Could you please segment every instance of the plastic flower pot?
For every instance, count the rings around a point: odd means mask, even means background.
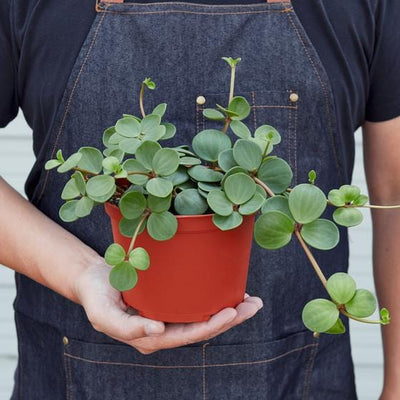
[[[227,307],[235,307],[243,300],[246,286],[253,233],[254,215],[245,217],[241,226],[230,231],[222,231],[212,223],[212,214],[205,215],[178,216],[178,231],[172,239],[165,241],[157,241],[150,237],[145,229],[137,238],[134,247],[143,247],[148,251],[151,261],[149,269],[145,271],[138,271],[138,282],[132,290],[123,292],[123,300],[145,317],[166,322],[193,322],[209,320],[210,316]],[[130,238],[122,236],[119,230],[119,222],[122,217],[119,208],[107,202],[104,207],[110,218],[115,242],[128,249],[130,242]]]

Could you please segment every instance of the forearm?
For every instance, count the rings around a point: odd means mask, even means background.
[[[73,301],[78,302],[73,285],[77,276],[89,265],[101,262],[99,255],[74,236],[47,217],[21,196],[0,177],[0,263],[13,269],[50,288]]]

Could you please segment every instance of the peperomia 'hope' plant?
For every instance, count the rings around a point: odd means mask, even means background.
[[[164,147],[161,143],[175,135],[175,126],[162,120],[168,104],[161,103],[146,115],[143,102],[145,88],[154,89],[155,85],[149,77],[142,82],[139,98],[141,118],[126,114],[103,133],[104,150],[84,146],[65,160],[60,149],[55,159],[46,162],[46,169],[56,168],[59,173],[72,172],[70,180],[66,184],[61,196],[65,202],[58,213],[63,221],[70,222],[90,214],[94,206],[107,202],[117,205],[121,211],[120,232],[125,236],[132,238],[127,252],[118,243],[111,244],[105,254],[105,260],[111,266],[110,285],[121,291],[132,289],[137,283],[137,269],[146,270],[150,265],[150,256],[144,248],[134,246],[136,238],[145,228],[152,238],[161,241],[170,239],[176,234],[178,223],[175,215],[191,215],[214,213],[213,222],[220,230],[231,230],[241,225],[244,216],[260,213],[254,228],[255,241],[262,247],[269,250],[282,248],[296,237],[331,299],[314,299],[305,305],[302,316],[305,326],[312,331],[335,334],[346,332],[339,314],[361,322],[387,324],[390,319],[387,309],[380,310],[380,321],[365,320],[376,311],[377,303],[372,293],[364,289],[357,289],[355,281],[348,274],[339,272],[326,279],[308,246],[321,250],[330,250],[339,243],[338,225],[349,227],[361,224],[363,217],[358,208],[375,206],[367,205],[368,197],[360,193],[359,187],[347,185],[331,190],[327,197],[316,184],[316,171],[309,171],[308,181],[291,188],[292,170],[286,161],[272,154],[274,149],[281,141],[281,136],[272,126],[262,125],[252,133],[243,121],[250,114],[250,105],[244,97],[234,96],[235,70],[240,59],[224,58],[232,70],[228,106],[216,105],[215,109],[207,108],[203,111],[205,118],[221,122],[221,130],[211,129],[204,130],[195,135],[190,146]],[[335,208],[332,221],[320,217],[328,206]],[[235,140],[227,134],[229,129]]]

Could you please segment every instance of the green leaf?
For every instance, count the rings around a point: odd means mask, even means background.
[[[329,294],[333,300],[340,304],[344,304],[350,301],[353,297],[356,291],[356,283],[352,277],[346,273],[342,272],[339,272],[334,274],[328,279],[326,288]]]
[[[360,195],[360,190],[357,186],[351,185],[342,185],[339,190],[343,193],[344,197],[346,203],[350,203]]]
[[[340,236],[339,231],[337,227],[334,223],[329,220],[325,219],[319,219],[309,223],[303,225],[300,233],[302,237],[306,242],[310,246],[320,250],[329,250],[333,248],[338,244]]]
[[[147,77],[143,82],[143,83],[148,89],[153,90],[157,87],[156,86],[154,82],[152,81],[150,77]]]
[[[78,152],[83,155],[77,165],[80,169],[91,172],[95,174],[102,172],[102,167],[103,155],[99,149],[92,147],[81,147]]]
[[[70,200],[75,198],[80,195],[80,192],[75,180],[74,179],[70,179],[66,184],[61,194],[61,198],[64,200]]]
[[[79,171],[75,171],[71,176],[71,177],[75,182],[80,194],[85,195],[86,191],[86,183],[84,179],[83,174]]]
[[[351,227],[356,226],[362,223],[363,219],[363,215],[362,215],[361,211],[355,208],[339,208],[334,211],[333,216],[334,221],[339,225],[341,225],[347,227]]]
[[[120,150],[128,154],[135,154],[138,148],[143,142],[140,140],[136,138],[128,138],[121,140],[118,145]]]
[[[331,334],[342,334],[346,332],[346,329],[343,323],[339,317],[336,322],[331,328],[324,332],[324,333]]]
[[[256,222],[254,230],[254,237],[256,242],[263,248],[272,250],[282,248],[290,242],[294,228],[294,221],[292,220],[286,215],[279,211],[268,211],[259,217]]]
[[[111,266],[114,266],[124,261],[126,256],[126,252],[122,246],[116,243],[112,243],[107,249],[105,253],[104,258],[107,264]]]
[[[291,169],[287,162],[280,158],[269,158],[263,161],[257,173],[257,177],[271,189],[275,193],[282,193],[289,187],[292,180],[293,174]]]
[[[267,195],[264,189],[261,185],[257,184],[256,185],[256,192],[259,193],[265,200],[267,197]]]
[[[118,145],[122,140],[126,139],[125,137],[117,133],[115,133],[110,137],[109,141],[110,145]]]
[[[61,165],[63,163],[60,161],[55,159],[51,159],[46,162],[45,167],[46,170],[50,170],[55,168]]]
[[[152,161],[154,157],[154,156],[161,148],[161,147],[157,142],[149,141],[144,141],[137,149],[135,155],[136,153],[136,158],[143,166],[149,170],[153,169],[152,168]]]
[[[135,191],[131,191],[126,193],[120,198],[119,206],[121,213],[125,218],[130,219],[135,219],[141,216],[145,210],[147,204],[145,196],[141,193]]]
[[[173,186],[172,182],[166,179],[162,178],[152,178],[147,182],[146,186],[146,190],[151,194],[158,197],[166,197],[171,194],[172,190],[173,190]]]
[[[172,195],[167,196],[163,198],[154,196],[150,194],[149,194],[147,199],[148,205],[148,206],[152,212],[156,212],[160,213],[169,210],[169,209],[171,205],[171,201]]]
[[[94,204],[94,201],[88,197],[87,196],[83,196],[82,198],[77,201],[75,212],[78,217],[81,218],[88,216],[91,212],[93,208]]]
[[[232,120],[230,124],[231,129],[235,135],[242,139],[250,139],[251,137],[251,133],[249,129],[244,123],[239,120]]]
[[[122,164],[123,170],[127,171],[128,175],[127,179],[132,183],[139,185],[144,185],[148,180],[148,176],[142,174],[146,174],[150,172],[148,169],[143,166],[140,162],[135,159],[128,159]]]
[[[219,185],[210,183],[202,182],[198,182],[198,186],[202,191],[206,192],[210,192],[213,190],[219,189],[220,191],[221,187]]]
[[[264,204],[262,208],[262,213],[265,213],[269,211],[280,211],[292,220],[294,221],[294,219],[290,211],[287,197],[280,195],[279,196],[275,196],[267,199]]]
[[[375,312],[377,305],[376,300],[373,294],[369,291],[365,289],[358,289],[353,297],[350,301],[345,304],[345,307],[348,313],[356,317],[363,318],[369,317]]]
[[[190,177],[199,182],[201,181],[204,182],[217,182],[221,181],[224,175],[221,173],[201,165],[197,165],[188,169],[188,173]]]
[[[147,131],[145,135],[144,140],[156,141],[160,140],[165,137],[166,131],[166,127],[162,125],[156,127],[151,130]]]
[[[159,115],[155,114],[147,114],[142,120],[140,126],[141,124],[141,130],[142,134],[146,135],[155,129],[157,129],[161,122],[161,118]]]
[[[57,169],[57,170],[59,173],[63,173],[68,171],[76,167],[78,167],[77,166],[79,162],[82,157],[82,153],[78,153],[80,152],[72,154],[62,165],[60,165]]]
[[[224,216],[228,216],[232,214],[233,210],[233,205],[231,201],[226,197],[225,193],[221,190],[213,190],[208,193],[207,200],[208,204],[213,211],[217,214]]]
[[[256,213],[262,206],[265,201],[265,199],[263,196],[256,192],[250,200],[243,204],[239,207],[239,213],[243,215],[250,215]]]
[[[234,120],[242,120],[246,118],[250,113],[250,106],[246,99],[244,97],[240,96],[236,96],[234,97],[233,97],[229,104],[228,109],[228,110],[237,114],[239,116],[232,116],[231,119]]]
[[[234,158],[233,157],[233,149],[226,149],[219,154],[218,159],[218,164],[222,170],[227,171],[235,166],[237,166],[237,164]]]
[[[188,181],[189,180],[189,176],[185,167],[180,166],[175,173],[164,178],[172,182],[173,186],[177,186],[182,184]]]
[[[195,136],[192,142],[192,146],[195,153],[201,158],[207,161],[216,162],[218,158],[219,153],[227,149],[231,149],[231,140],[227,135],[220,131],[213,129],[208,129],[200,132]]]
[[[75,212],[76,208],[76,203],[77,205],[78,200],[70,200],[65,203],[60,207],[59,214],[60,219],[65,222],[72,222],[78,219],[78,217]]]
[[[323,192],[319,188],[314,185],[308,184],[300,184],[291,191],[289,195],[289,208],[296,221],[302,224],[307,224],[314,221],[320,217],[326,208],[327,204],[327,201]]]
[[[59,149],[56,154],[56,159],[62,163],[66,161],[65,160],[63,156],[62,151],[63,150]]]
[[[386,325],[390,323],[390,316],[389,312],[386,308],[382,308],[380,311],[381,324]]]
[[[119,223],[119,229],[122,235],[128,237],[132,237],[137,227],[141,221],[143,216],[139,216],[141,217],[132,220],[124,218],[121,219]],[[138,233],[139,233],[143,232],[146,226],[146,222],[141,224],[141,226]]]
[[[223,60],[227,62],[231,68],[234,68],[241,60],[241,58],[238,58],[234,59],[231,57],[221,57],[222,59]]]
[[[116,188],[115,181],[113,177],[106,175],[100,175],[91,178],[87,181],[86,188],[87,195],[93,200],[100,203],[104,203],[112,197],[115,192]]]
[[[147,224],[147,230],[150,236],[154,239],[159,241],[163,241],[171,239],[175,234],[178,227],[178,223],[176,217],[168,211],[161,213],[154,213],[150,214]]]
[[[262,153],[258,145],[248,140],[244,139],[238,139],[233,148],[233,157],[237,164],[245,169],[249,171],[255,171],[259,168],[262,161]]]
[[[118,159],[118,158],[111,156],[109,157],[107,157],[103,160],[102,165],[106,171],[113,172],[114,172],[118,171],[120,167],[120,163]]]
[[[103,142],[104,146],[108,147],[111,145],[110,140],[111,136],[116,133],[115,128],[115,126],[114,126],[107,128],[103,133]]]
[[[261,125],[261,126],[257,128],[254,134],[255,139],[257,139],[264,142],[269,142],[273,145],[278,145],[281,141],[281,137],[278,131],[273,127],[269,125]]]
[[[302,319],[304,324],[307,328],[313,332],[325,332],[332,328],[336,323],[339,317],[339,312],[334,303],[329,300],[325,299],[314,299],[307,303],[303,310],[302,315]]]
[[[344,195],[341,191],[337,189],[332,189],[328,194],[328,198],[329,202],[333,204],[335,206],[340,207],[345,205],[345,199]]]
[[[353,204],[357,206],[363,206],[367,203],[369,199],[368,196],[361,194],[357,197],[357,198],[353,200]]]
[[[181,157],[179,161],[180,166],[181,165],[188,166],[192,166],[201,164],[201,160],[195,157]]]
[[[153,170],[157,175],[162,176],[167,176],[172,174],[176,171],[179,166],[180,159],[177,151],[169,148],[164,148],[156,152],[152,161]]]
[[[181,192],[175,197],[174,204],[175,209],[178,214],[185,215],[200,215],[205,213],[208,208],[208,205],[206,201],[199,193],[197,189],[188,189]]]
[[[151,113],[152,114],[158,115],[162,118],[163,117],[165,113],[167,108],[167,104],[165,103],[160,103],[155,107]]]
[[[240,214],[236,211],[235,211],[228,216],[223,216],[216,214],[213,217],[213,222],[220,230],[224,231],[231,230],[241,225],[243,220],[243,218],[241,214]]]
[[[231,118],[234,117],[238,117],[238,114],[235,112],[221,106],[222,105],[216,104],[217,108],[227,116]]]
[[[132,266],[137,269],[142,270],[146,270],[149,268],[150,264],[150,258],[148,253],[144,248],[140,247],[138,247],[131,251],[129,255],[129,261]]]
[[[216,121],[221,121],[225,120],[225,117],[220,111],[213,109],[208,108],[203,110],[203,115],[208,119]]]
[[[316,171],[314,170],[310,170],[308,175],[309,183],[314,184],[315,184],[316,178],[317,178]],[[341,322],[340,319],[339,321]]]
[[[136,270],[129,262],[124,261],[112,268],[110,272],[109,279],[111,286],[120,291],[126,291],[134,288],[137,283],[138,278]]]
[[[172,138],[175,134],[176,132],[176,128],[173,124],[169,123],[163,123],[160,125],[165,127],[165,132],[162,138],[160,139],[164,140]]]
[[[251,177],[243,173],[240,173],[229,176],[224,183],[224,190],[227,197],[231,202],[238,205],[242,204],[246,202],[252,198],[256,191],[256,185],[254,181]]]
[[[225,182],[228,177],[237,173],[243,173],[247,174],[248,173],[244,168],[237,166],[235,166],[228,170],[224,176],[223,174],[223,178],[221,182],[221,186],[223,186]]]

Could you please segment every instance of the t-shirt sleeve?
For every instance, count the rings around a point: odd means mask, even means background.
[[[10,6],[11,0],[0,0],[0,128],[6,126],[17,115],[18,109],[18,104],[16,90],[16,71],[12,47],[11,21],[10,16]]]
[[[378,5],[376,11],[376,31],[373,56],[370,65],[370,86],[365,119],[372,122],[379,122],[391,119],[400,116],[400,31],[399,27],[400,21],[400,0],[378,0]]]

